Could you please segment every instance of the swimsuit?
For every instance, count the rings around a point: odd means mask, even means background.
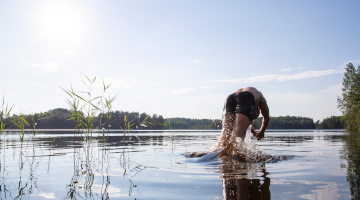
[[[246,115],[249,119],[251,121],[253,120],[255,108],[255,103],[254,96],[251,92],[246,91],[242,92],[234,93],[228,96],[225,102],[223,113],[224,115],[229,114],[241,114]]]

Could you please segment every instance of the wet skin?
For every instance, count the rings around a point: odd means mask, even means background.
[[[248,88],[243,88],[236,91],[236,93],[239,92],[243,92],[247,91],[252,93],[254,96],[255,106],[255,110],[254,119],[257,119],[260,113],[260,110],[263,117],[262,125],[261,127],[259,131],[260,132],[256,132],[254,128],[251,129],[251,131],[255,137],[259,140],[264,137],[264,133],[268,125],[269,121],[269,109],[266,100],[263,96],[261,92],[259,92],[256,88],[250,87],[246,87]],[[245,115],[241,114],[235,114],[235,120],[232,116],[233,114],[227,114],[224,116],[223,123],[223,127],[227,127],[231,129],[227,131],[231,132],[234,131],[234,137],[239,137],[243,139],[245,138],[247,128],[248,128],[251,123],[250,119]],[[224,126],[229,123],[233,123],[233,126]]]

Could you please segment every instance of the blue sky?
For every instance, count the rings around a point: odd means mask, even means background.
[[[136,1],[65,1],[0,1],[0,47],[1,91],[7,103],[14,104],[14,113],[25,112],[41,112],[60,107],[66,108],[66,95],[60,87],[68,88],[72,85],[77,92],[83,91],[81,71],[90,77],[104,78],[106,82],[113,84],[108,92],[112,95],[119,94],[113,108],[117,110],[145,112],[149,114],[155,113],[168,117],[182,117],[220,119],[224,101],[227,95],[240,88],[252,86],[260,90],[268,101],[271,116],[282,116],[286,115],[310,117],[316,120],[342,114],[337,108],[336,98],[341,94],[343,71],[346,64],[352,62],[357,66],[360,62],[360,24],[359,1],[216,1],[209,0],[187,1]],[[101,90],[101,80],[93,88],[94,94]]]

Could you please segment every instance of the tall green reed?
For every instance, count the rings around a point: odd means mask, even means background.
[[[3,96],[2,110],[1,108],[0,115],[0,122],[1,136],[3,133],[3,129],[5,129],[5,127],[8,122],[6,122],[6,119],[10,117],[10,113],[13,107],[14,106],[9,107],[7,103],[5,106],[5,101]]]
[[[30,124],[26,121],[25,117],[26,116],[20,113],[20,115],[18,116],[14,116],[14,118],[16,119],[12,120],[13,124],[17,126],[21,131],[19,136],[21,141],[22,143],[24,138],[25,132],[25,128],[26,126],[30,127]]]
[[[72,87],[72,85],[70,90],[66,90],[62,88],[65,92],[69,95],[70,99],[68,98],[66,99],[66,103],[67,103],[70,109],[71,113],[71,118],[67,120],[72,120],[74,124],[74,129],[76,129],[80,130],[81,126],[81,119],[82,111],[83,107],[80,107],[80,102],[79,98],[75,95],[74,95],[75,93]]]
[[[3,133],[3,128],[4,130],[7,123],[8,123],[7,120],[10,116],[10,113],[13,107],[14,106],[9,107],[7,103],[5,106],[5,101],[3,96],[2,110],[1,108],[0,115],[0,124],[1,136]],[[3,160],[0,162],[2,163],[1,166],[3,180],[2,181],[1,187],[3,188],[3,192],[6,192],[5,183],[5,167],[6,167],[5,163],[5,159],[6,153],[5,154],[6,148],[6,133],[4,133],[4,137],[3,144],[4,142],[3,153]]]
[[[128,132],[131,132],[131,129],[133,125],[134,125],[133,120],[129,121],[128,120],[126,116],[126,114],[124,114],[124,127],[122,127],[119,125],[121,129],[123,129],[124,136],[123,137],[123,141],[125,141],[125,137]],[[136,137],[139,139],[137,136]]]
[[[84,97],[79,93],[75,92],[73,88],[67,90],[61,87],[65,91],[69,98],[65,99],[71,111],[71,118],[68,120],[72,120],[76,129],[80,130],[80,128],[87,130],[87,133],[92,133],[92,129],[103,129],[103,139],[105,138],[104,129],[110,129],[111,125],[111,111],[113,102],[116,100],[117,94],[113,97],[109,96],[108,98],[104,97],[107,96],[107,91],[112,84],[112,83],[107,85],[102,78],[102,90],[100,95],[94,97],[93,92],[94,94],[93,87],[97,78],[89,78],[85,73],[80,73],[85,77],[81,79],[83,83],[87,90],[80,92],[86,95]],[[100,122],[98,126],[94,128],[95,120],[98,115],[100,119]]]
[[[99,104],[101,104],[101,108],[100,121],[98,128],[102,128],[103,137],[103,141],[105,144],[105,135],[104,130],[107,129],[107,134],[109,134],[109,130],[111,127],[111,113],[113,102],[116,100],[117,96],[116,94],[114,97],[109,96],[107,99],[105,96],[106,90],[113,84],[106,85],[104,80],[102,77],[103,89]],[[106,120],[103,118],[105,118],[104,114],[105,116],[106,114]],[[105,120],[103,123],[102,119],[103,119]]]

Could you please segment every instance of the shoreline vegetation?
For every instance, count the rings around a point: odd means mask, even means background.
[[[152,116],[145,113],[117,111],[112,111],[108,114],[112,117],[108,129],[122,129],[126,126],[125,121],[131,121],[132,123],[132,129],[152,130],[156,129],[161,130],[172,128],[170,129],[222,129],[222,124],[220,119],[203,119],[181,118],[165,118],[161,115],[153,114]],[[268,129],[345,129],[345,118],[342,116],[332,116],[321,121],[319,120],[315,122],[310,118],[298,116],[281,116],[277,117],[270,117],[270,121]],[[72,113],[70,110],[62,108],[57,108],[44,113],[39,113],[24,115],[21,116],[28,122],[36,122],[36,129],[74,129],[74,123],[71,119]],[[11,122],[20,117],[16,114],[4,120],[5,121],[3,129],[18,129],[17,125]],[[255,129],[259,129],[262,121],[262,117],[257,118],[259,119],[253,120],[252,125]],[[94,116],[94,128],[100,125],[101,115]],[[145,126],[141,123],[145,120],[154,126]],[[26,125],[24,128],[29,129],[34,128],[31,126]],[[126,116],[126,120],[123,117]]]
[[[173,129],[222,129],[222,119],[216,119],[170,118],[165,118],[161,115],[153,114],[152,116],[145,113],[120,111],[116,111],[112,110],[112,106],[118,95],[110,96],[107,90],[112,84],[106,84],[104,78],[100,78],[103,86],[99,92],[99,87],[93,88],[96,81],[96,77],[90,78],[82,72],[80,72],[86,91],[76,92],[72,86],[68,89],[61,88],[67,95],[66,101],[68,105],[68,109],[62,108],[56,108],[44,113],[18,114],[10,115],[13,106],[9,107],[5,102],[3,97],[2,109],[0,114],[1,130],[1,135],[4,129],[21,129],[20,139],[23,140],[25,129],[32,129],[32,133],[36,136],[35,130],[46,129],[85,129],[91,134],[92,130],[98,129],[102,131],[105,139],[105,130],[116,129],[120,129],[124,130],[124,135],[132,129],[158,130]],[[358,88],[360,77],[360,65],[356,71],[352,63],[348,63],[343,84],[343,97],[338,97],[339,108],[343,111],[344,116],[333,116],[315,122],[312,118],[297,116],[287,116],[271,117],[267,129],[343,129],[354,130],[358,128],[358,118],[357,114],[360,110],[360,104],[358,100],[358,90],[355,95],[353,90]],[[257,119],[252,121],[252,126],[256,129],[260,129],[262,122],[262,116]],[[95,97],[94,93],[101,94]],[[350,108],[349,109],[349,105],[354,105]],[[351,121],[349,118],[356,119]]]

